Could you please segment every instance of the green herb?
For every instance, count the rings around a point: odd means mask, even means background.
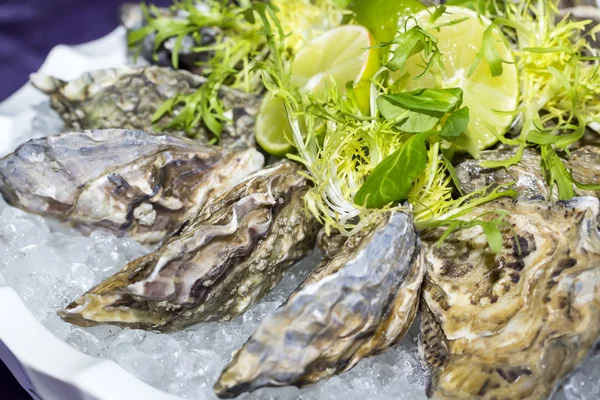
[[[414,78],[416,79],[424,75],[433,65],[437,65],[443,69],[443,65],[441,61],[441,53],[437,45],[437,38],[427,32],[417,25],[400,34],[389,43],[382,46],[387,47],[392,45],[396,46],[391,58],[385,66],[392,71],[402,70],[409,57],[410,57],[423,51],[423,56],[426,61],[426,66],[422,73]]]
[[[470,77],[475,71],[482,58],[486,60],[490,69],[492,76],[501,76],[503,72],[502,63],[510,63],[502,59],[498,53],[496,46],[497,39],[494,36],[494,29],[497,29],[495,25],[491,24],[486,29],[483,35],[482,46],[478,52],[475,60],[468,73]],[[509,47],[508,43],[504,42],[504,46]]]
[[[501,197],[517,195],[513,190],[480,191],[454,198],[456,173],[441,151],[441,139],[452,141],[461,138],[469,118],[469,109],[460,107],[463,93],[460,89],[432,89],[403,93],[387,93],[386,68],[382,68],[374,77],[371,88],[371,116],[360,115],[352,91],[341,91],[332,81],[325,93],[317,98],[306,93],[302,94],[291,84],[289,62],[282,55],[286,46],[278,32],[283,31],[276,12],[268,13],[269,6],[260,6],[255,15],[263,24],[262,31],[270,50],[271,57],[261,67],[264,85],[275,96],[283,100],[297,153],[287,156],[307,167],[305,174],[314,184],[304,197],[307,208],[324,226],[326,232],[334,228],[347,235],[354,234],[371,221],[373,216],[390,209],[404,209],[398,203],[406,201],[412,206],[416,223],[426,227],[427,222],[454,218],[483,204]],[[417,133],[411,135],[410,128]]]
[[[464,7],[469,8],[475,11],[479,14],[491,17],[503,14],[505,9],[505,0],[448,0],[444,2],[447,5],[456,6],[460,6]]]
[[[469,115],[469,111],[468,107],[464,107],[449,115],[447,119],[441,129],[438,137],[448,141],[453,141],[460,137],[460,135],[465,132],[470,119]]]
[[[556,183],[558,190],[558,198],[561,200],[566,200],[570,199],[574,196],[573,185],[571,179],[569,179],[570,174],[564,165],[562,161],[553,148],[549,145],[541,146],[541,155],[543,168],[547,174],[547,180],[550,185],[550,196],[551,198],[553,188]]]
[[[423,173],[427,164],[427,151],[425,143],[428,137],[432,136],[433,132],[424,132],[411,137],[395,152],[379,163],[356,194],[354,199],[355,203],[370,208],[380,208],[392,203],[400,202],[407,199],[417,177]]]
[[[421,113],[427,113],[440,117],[447,113],[451,112],[458,108],[462,102],[463,96],[463,91],[459,88],[451,88],[447,89],[419,89],[414,91],[383,95],[378,98],[378,102],[387,103],[398,108],[400,110],[409,110]],[[383,114],[387,118],[396,118]]]
[[[589,37],[600,31],[600,27],[592,28],[587,37],[583,32],[590,21],[576,21],[566,18],[557,22],[557,8],[553,2],[538,0],[526,0],[521,2],[505,2],[502,10],[494,20],[494,26],[504,27],[504,31],[514,43],[514,51],[521,81],[520,105],[515,129],[521,133],[515,141],[504,142],[512,146],[518,146],[517,154],[507,160],[487,161],[480,163],[486,168],[510,166],[520,161],[525,147],[529,145],[539,146],[542,154],[542,167],[552,191],[556,188],[560,199],[570,199],[574,194],[573,187],[574,179],[554,149],[563,149],[582,138],[588,123],[600,120],[600,104],[597,99],[600,88],[598,50],[589,45]],[[591,189],[595,184],[585,185]],[[500,60],[496,60],[496,71]]]
[[[458,88],[453,88],[449,89],[420,89],[415,91],[392,94],[382,95],[377,98],[377,105],[380,112],[384,118],[395,121],[398,129],[407,132],[421,132],[433,129],[439,122],[444,115],[453,111],[462,103],[462,90]]]
[[[440,247],[443,243],[451,234],[457,230],[468,229],[478,226],[481,227],[485,235],[491,251],[496,254],[500,253],[503,247],[503,238],[501,228],[506,227],[507,223],[504,218],[508,214],[504,211],[499,210],[483,214],[476,218],[469,220],[464,220],[452,219],[436,222],[437,227],[445,227],[447,228],[437,241],[437,246]],[[479,219],[487,214],[492,214],[492,213],[500,216],[491,220],[485,220]]]
[[[438,136],[450,141],[454,140],[464,132],[469,122],[469,112],[467,107],[453,111],[462,100],[462,91],[458,89],[448,89],[443,92],[433,91],[429,92],[419,91],[421,93],[429,93],[424,97],[428,99],[437,98],[441,101],[434,105],[427,101],[420,103],[409,97],[407,98],[401,97],[398,103],[416,110],[438,113],[455,111],[447,117],[440,131],[430,130],[415,134],[409,138],[393,153],[378,164],[358,191],[354,199],[355,203],[370,208],[380,208],[392,203],[396,203],[406,200],[413,188],[415,180],[424,173],[427,163],[427,152],[426,143],[428,138]],[[454,93],[453,97],[447,94]]]

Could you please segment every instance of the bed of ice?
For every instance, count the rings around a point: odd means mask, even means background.
[[[64,323],[56,314],[56,310],[66,305],[102,279],[116,272],[129,261],[150,251],[134,241],[99,232],[86,236],[57,222],[23,212],[9,206],[0,197],[0,280],[5,279],[19,294],[37,318],[59,338],[85,353],[93,356],[112,359],[143,381],[164,391],[189,399],[215,399],[212,387],[221,370],[230,358],[232,353],[243,344],[263,317],[277,308],[318,261],[318,253],[313,255],[290,270],[281,283],[270,295],[243,316],[226,323],[205,323],[175,334],[163,334],[106,326],[83,329]],[[383,355],[364,360],[353,370],[301,391],[295,388],[269,389],[240,397],[246,399],[311,399],[380,400],[423,399],[426,376],[417,354],[416,343],[417,329],[414,325],[403,342]],[[581,369],[572,376],[555,398],[572,400],[579,399],[591,400],[600,398],[600,354],[589,359]],[[61,123],[45,104],[40,106],[29,137],[19,137],[14,145],[31,137],[60,131]]]

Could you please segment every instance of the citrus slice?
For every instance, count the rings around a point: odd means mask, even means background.
[[[285,107],[282,100],[273,96],[271,93],[267,93],[262,101],[255,123],[255,135],[257,143],[264,150],[269,153],[278,157],[283,157],[288,153],[294,150],[290,141],[292,137],[292,131],[287,119]]]
[[[357,23],[366,27],[371,31],[377,41],[382,42],[388,42],[392,40],[398,29],[398,22],[402,17],[406,17],[418,12],[426,8],[420,1],[416,0],[356,0],[351,3],[350,8],[354,12],[354,17]]]
[[[349,81],[356,82],[355,91],[362,109],[368,107],[369,85],[369,79],[373,77],[380,65],[377,49],[370,49],[374,44],[374,40],[367,28],[356,25],[346,25],[328,31],[314,39],[296,54],[291,69],[291,82],[304,92],[309,92],[318,97],[324,95],[332,79],[340,91],[345,92],[345,84]],[[269,94],[264,98],[257,116],[255,127],[255,134],[257,142],[266,152],[278,156],[282,156],[294,149],[287,138],[292,137],[283,102],[279,99]]]
[[[323,94],[332,78],[337,84],[340,90],[344,91],[345,84],[349,81],[356,83],[363,82],[373,77],[379,67],[378,50],[369,48],[375,45],[374,39],[367,28],[357,25],[346,25],[328,31],[314,39],[310,43],[297,53],[292,64],[292,82],[302,90],[310,92],[317,96]]]
[[[466,133],[469,139],[458,143],[476,158],[480,150],[487,148],[497,142],[497,138],[488,127],[493,127],[498,134],[502,135],[509,129],[514,117],[497,111],[513,111],[517,108],[519,92],[518,71],[514,63],[514,56],[507,46],[500,30],[492,27],[496,50],[500,58],[510,63],[503,63],[503,71],[501,75],[493,77],[486,58],[482,58],[473,73],[469,76],[470,69],[474,63],[481,48],[485,31],[492,22],[469,9],[457,6],[448,6],[445,14],[438,18],[433,24],[440,25],[463,18],[468,18],[456,24],[434,28],[429,21],[433,9],[424,10],[414,15],[417,25],[438,39],[437,44],[442,54],[443,71],[436,65],[420,78],[414,79],[423,72],[425,65],[420,54],[408,58],[404,69],[393,74],[393,78],[397,79],[404,73],[409,73],[403,90],[412,90],[420,88],[446,88],[459,87],[464,91],[463,106],[469,107],[470,119]]]

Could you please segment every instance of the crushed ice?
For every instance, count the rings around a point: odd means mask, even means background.
[[[149,252],[135,241],[100,232],[85,236],[56,222],[23,212],[9,206],[0,198],[0,284],[5,281],[15,289],[37,318],[59,338],[88,355],[111,359],[142,380],[164,391],[189,399],[215,399],[212,387],[221,370],[229,360],[232,353],[244,343],[264,316],[276,309],[302,280],[318,260],[318,254],[314,254],[290,270],[278,287],[261,302],[244,315],[229,322],[206,323],[172,334],[164,334],[107,326],[88,328],[75,327],[62,321],[56,314],[56,310],[65,306],[98,282],[121,269],[127,262]],[[420,363],[416,347],[417,329],[413,326],[403,341],[387,353],[361,361],[353,370],[303,390],[292,388],[268,389],[240,397],[244,399],[271,399],[360,400],[369,399],[380,400],[424,399],[425,371]],[[571,377],[557,397],[570,400],[600,399],[600,355],[594,355]],[[20,141],[60,130],[60,122],[47,105],[41,105],[33,125],[33,132],[27,137],[19,136]]]

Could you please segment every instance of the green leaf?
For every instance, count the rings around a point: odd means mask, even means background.
[[[469,115],[469,111],[468,107],[464,107],[450,114],[450,115],[445,122],[440,131],[439,137],[448,141],[453,141],[457,139],[466,129],[470,119]]]
[[[445,227],[447,228],[437,241],[436,245],[440,247],[447,238],[455,231],[465,229],[469,229],[477,226],[481,227],[486,237],[490,249],[493,253],[498,254],[500,253],[503,247],[503,237],[501,229],[507,225],[506,221],[504,219],[506,212],[502,210],[497,210],[481,214],[476,218],[467,221],[456,219],[433,221],[429,223],[428,229],[434,228]],[[498,214],[499,217],[488,221],[480,219],[482,217],[490,214]]]
[[[155,31],[155,28],[151,26],[147,25],[146,25],[134,31],[130,31],[128,34],[128,44],[129,48],[134,46],[140,42],[147,36],[151,33]]]
[[[442,155],[442,160],[450,176],[453,183],[461,196],[464,196],[464,193],[461,187],[460,181],[458,177],[457,173],[451,161],[443,154]]]
[[[569,200],[574,196],[573,183],[573,179],[570,172],[566,168],[563,163],[563,160],[558,156],[553,148],[549,145],[541,146],[542,166],[547,175],[547,181],[550,187],[551,193],[555,184],[557,185],[558,191],[558,198],[561,200]]]
[[[355,195],[354,202],[368,208],[380,208],[392,203],[396,203],[406,200],[415,180],[423,173],[427,164],[427,153],[426,142],[429,137],[435,134],[435,132],[424,132],[410,137],[400,148],[379,163],[372,172]]]
[[[496,161],[489,160],[481,161],[480,164],[483,168],[507,168],[520,162],[522,158],[524,150],[526,146],[523,143],[518,149],[515,155],[507,159],[501,160],[494,160]]]
[[[441,5],[437,7],[436,7],[434,12],[430,15],[429,22],[429,23],[433,24],[436,21],[446,12],[446,8],[445,5]]]
[[[459,88],[450,88],[446,89],[418,89],[413,91],[391,94],[381,95],[382,100],[403,109],[417,112],[443,116],[443,114],[452,112],[458,108],[461,104],[463,99],[463,91]]]
[[[479,14],[496,14],[500,13],[504,10],[505,6],[505,0],[449,0],[445,1],[446,5],[460,6],[464,7],[469,8],[475,11]]]
[[[564,127],[574,128],[575,132],[564,135],[554,135],[549,132],[553,129],[547,130],[533,130],[528,132],[526,138],[527,142],[539,145],[553,145],[557,148],[565,148],[581,139],[585,133],[585,126],[582,124],[576,126],[569,125]]]
[[[501,58],[496,48],[496,40],[493,35],[495,26],[493,23],[485,29],[483,36],[482,45],[468,73],[469,78],[475,71],[482,58],[484,58],[487,62],[493,77],[502,75],[503,71],[502,63],[510,63]]]
[[[452,112],[459,107],[462,102],[463,91],[458,88],[451,88],[449,89],[421,89],[410,92],[382,95],[377,98],[377,102],[378,108],[382,116],[387,119],[396,121],[398,129],[409,133],[422,132],[433,129],[443,116],[447,113]]]
[[[417,25],[404,32],[399,34],[389,43],[383,46],[389,46],[393,44],[397,46],[393,53],[392,57],[385,66],[387,68],[392,71],[397,71],[404,68],[406,61],[412,56],[423,51],[423,57],[426,61],[426,66],[422,73],[415,77],[416,79],[422,76],[436,63],[443,70],[443,65],[441,61],[441,53],[437,45],[437,39],[425,31]]]

